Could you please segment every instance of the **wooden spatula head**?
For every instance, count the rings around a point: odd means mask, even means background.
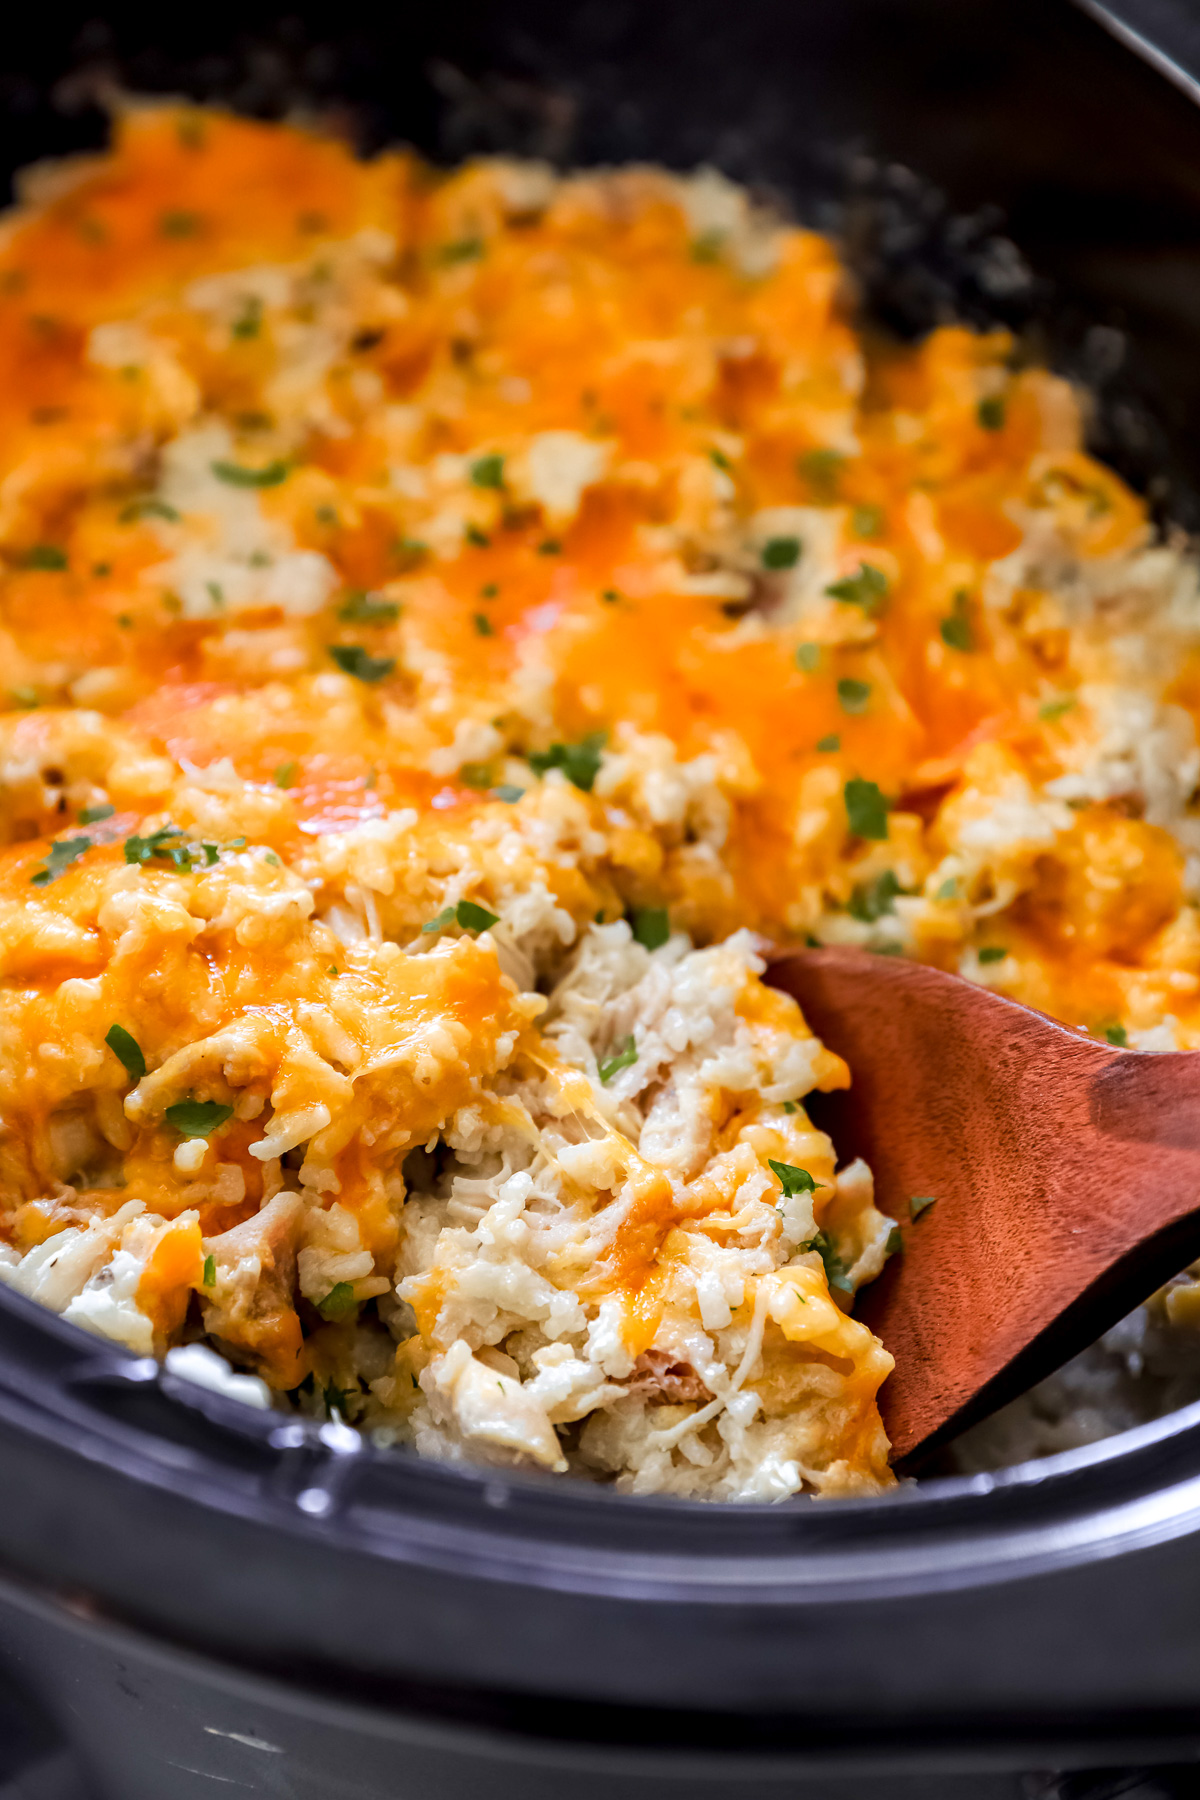
[[[813,1118],[831,1133],[841,1161],[862,1154],[874,1171],[878,1205],[904,1226],[904,1254],[893,1258],[880,1280],[860,1293],[856,1310],[897,1359],[880,1397],[895,1462],[909,1461],[1025,1389],[1092,1341],[1200,1251],[1200,1053],[1149,1055],[1113,1049],[960,978],[904,959],[833,948],[780,954],[767,979],[797,998],[813,1030],[851,1065],[850,1093],[814,1098]],[[910,1226],[911,1200],[928,1196],[935,1200]]]

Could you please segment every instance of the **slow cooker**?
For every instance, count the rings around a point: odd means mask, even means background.
[[[226,1791],[285,1800],[470,1800],[794,1796],[799,1800],[1036,1800],[1200,1792],[1200,1405],[1087,1449],[988,1476],[913,1481],[885,1500],[715,1508],[426,1462],[370,1446],[345,1428],[253,1411],[161,1372],[0,1288],[0,1760],[15,1800],[201,1800]],[[443,161],[494,148],[576,162],[714,163],[840,236],[874,325],[910,336],[952,317],[1003,324],[1094,392],[1093,446],[1152,498],[1160,518],[1200,527],[1200,190],[1199,29],[1183,3],[1074,7],[1065,0],[738,0],[515,0],[388,8],[252,6],[179,11],[31,9],[8,21],[0,61],[0,147],[7,170],[100,144],[114,94],[179,93],[272,117],[299,109],[337,123],[367,149],[405,139]]]

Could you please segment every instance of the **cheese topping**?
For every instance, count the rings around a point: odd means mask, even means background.
[[[0,922],[0,1278],[142,1354],[208,1342],[291,1404],[446,1458],[535,1463],[643,1490],[741,1499],[874,1490],[890,1482],[875,1396],[891,1360],[848,1307],[896,1244],[861,1163],[842,1171],[800,1103],[849,1074],[761,978],[766,940],[848,942],[923,956],[1114,1039],[1148,1047],[1200,1042],[1197,571],[1177,546],[1154,542],[1141,503],[1083,450],[1077,397],[1045,370],[1013,368],[1010,340],[946,327],[914,350],[864,344],[832,245],[762,214],[723,177],[633,169],[559,179],[544,167],[483,160],[444,177],[399,154],[364,163],[320,136],[173,106],[128,110],[110,152],[35,184],[0,239]]]

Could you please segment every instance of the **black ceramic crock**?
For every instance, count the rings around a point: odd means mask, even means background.
[[[1200,1792],[1200,1406],[1096,1447],[990,1477],[919,1482],[879,1501],[730,1508],[621,1497],[583,1485],[432,1465],[210,1396],[83,1334],[0,1287],[0,1739],[16,1693],[34,1699],[72,1750],[8,1791],[33,1798],[185,1800],[240,1793],[286,1800],[656,1800],[695,1795],[720,1800],[1005,1800],[1102,1788],[1033,1772],[1174,1763],[1178,1773],[1104,1792]],[[1154,0],[1119,26],[1056,0],[459,0],[367,6],[124,9],[100,19],[52,5],[7,21],[0,49],[0,155],[8,169],[103,142],[102,97],[114,89],[187,94],[273,117],[298,107],[338,118],[366,149],[405,140],[444,160],[496,148],[578,162],[652,159],[683,168],[710,161],[840,234],[874,327],[914,335],[949,317],[1002,323],[1096,392],[1093,442],[1167,515],[1200,526],[1200,110],[1186,94],[1190,11]]]

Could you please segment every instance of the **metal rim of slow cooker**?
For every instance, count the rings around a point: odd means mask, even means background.
[[[93,1459],[99,1450],[126,1481],[170,1487],[185,1448],[189,1498],[215,1509],[242,1504],[230,1483],[229,1451],[250,1462],[265,1488],[253,1510],[263,1526],[338,1533],[371,1555],[457,1567],[467,1540],[498,1549],[507,1578],[605,1591],[614,1578],[649,1595],[659,1586],[783,1600],[921,1591],[1011,1578],[1193,1530],[1200,1521],[1200,1402],[1093,1444],[990,1474],[906,1482],[888,1495],[812,1504],[720,1503],[623,1494],[582,1481],[514,1470],[431,1462],[403,1449],[380,1449],[343,1428],[251,1408],[174,1376],[157,1364],[92,1336],[12,1291],[0,1288],[0,1429],[28,1427],[31,1404],[57,1444]]]

